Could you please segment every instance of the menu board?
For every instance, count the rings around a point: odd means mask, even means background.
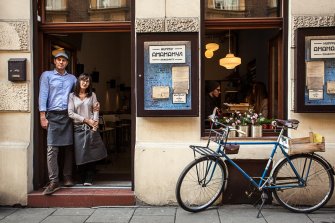
[[[192,110],[191,98],[192,96],[191,85],[191,41],[145,41],[144,46],[144,110]]]

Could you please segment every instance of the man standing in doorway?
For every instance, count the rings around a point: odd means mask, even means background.
[[[68,64],[68,54],[61,52],[55,55],[54,61],[55,69],[51,71],[47,71],[43,72],[40,78],[39,106],[41,127],[47,130],[47,162],[49,178],[50,182],[42,194],[49,195],[60,189],[59,176],[58,157],[59,149],[64,148],[64,166],[63,170],[64,182],[64,186],[73,186],[74,184],[72,179],[73,141],[73,130],[72,121],[68,116],[68,95],[73,91],[76,81],[76,77],[65,70]]]

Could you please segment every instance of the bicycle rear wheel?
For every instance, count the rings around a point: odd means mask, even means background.
[[[279,185],[288,188],[277,189],[273,190],[274,196],[279,203],[286,208],[294,212],[307,213],[313,212],[326,204],[333,194],[334,184],[334,179],[329,166],[321,159],[311,154],[298,154],[290,157],[292,163],[301,177],[305,180],[305,184],[299,186],[299,181],[289,163],[286,159],[283,160],[278,164],[273,173],[273,184],[278,186]],[[295,187],[291,187],[287,185],[295,185]]]
[[[180,176],[177,183],[176,190],[176,196],[178,203],[184,210],[192,212],[198,212],[205,209],[211,205],[217,200],[221,193],[226,183],[227,175],[227,170],[225,165],[220,158],[210,156],[206,156],[195,160],[190,163],[183,171]]]

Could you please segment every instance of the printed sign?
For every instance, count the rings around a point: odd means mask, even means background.
[[[176,94],[173,94],[173,102],[174,104],[181,103],[186,103],[186,94],[180,93]]]
[[[333,40],[311,40],[311,58],[335,58],[335,39]]]
[[[185,45],[170,45],[172,46],[166,45],[155,45],[157,46],[152,45],[150,46],[149,47],[149,62],[150,64],[163,63],[185,63],[186,59],[185,50]]]

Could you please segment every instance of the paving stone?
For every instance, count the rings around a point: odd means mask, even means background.
[[[178,208],[177,211],[176,215],[176,219],[175,223],[220,223],[220,222],[217,209],[208,209],[204,211],[197,213],[193,213],[187,212],[180,208]]]
[[[89,223],[97,222],[101,223],[103,222],[116,223],[128,223],[133,215],[135,208],[99,208],[88,218],[86,222]]]
[[[79,216],[55,216],[53,215],[46,218],[46,219],[41,222],[42,223],[81,223],[85,222],[85,220],[90,216],[83,216],[85,215]]]
[[[21,222],[28,223],[37,223],[42,221],[48,217],[50,215],[57,209],[53,208],[22,208],[24,209],[19,209],[10,215],[9,215],[1,220],[0,223],[17,223]]]
[[[131,223],[174,223],[175,219],[175,216],[173,215],[164,216],[154,215],[148,215],[144,216],[136,215],[138,216],[133,216],[133,217],[130,222]]]
[[[258,218],[257,219],[258,209],[250,205],[224,205],[218,209],[220,220],[221,223],[239,223],[243,222],[254,223],[264,223],[266,222],[262,215]]]
[[[0,220],[13,213],[18,209],[16,208],[10,208],[4,207],[0,207]]]
[[[56,210],[52,215],[60,215],[67,216],[76,215],[74,216],[83,215],[90,215],[97,209],[89,208],[60,208]]]
[[[140,215],[147,215],[152,216],[150,215],[156,216],[154,215],[161,216],[171,216],[169,215],[175,216],[177,207],[140,207],[136,209],[134,214],[135,216]]]
[[[306,214],[302,213],[294,213],[286,209],[282,208],[277,208],[279,209],[263,209],[262,212],[263,216],[268,223],[281,223],[285,222],[296,223],[311,223],[313,222]]]

